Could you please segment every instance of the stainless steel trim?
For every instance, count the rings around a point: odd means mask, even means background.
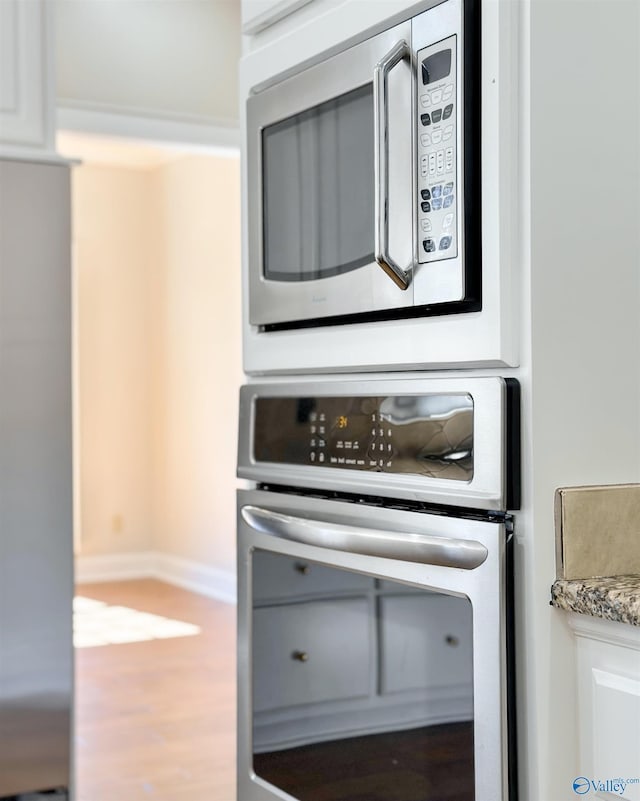
[[[281,513],[268,509],[248,505],[241,508],[242,519],[252,528],[269,535],[309,545],[346,552],[410,562],[471,570],[483,564],[488,554],[487,548],[478,541],[403,532],[380,531],[367,528],[307,519]]]
[[[375,260],[399,288],[405,291],[408,287],[411,279],[409,270],[405,270],[398,265],[389,253],[389,133],[388,104],[388,75],[400,61],[411,58],[411,49],[406,41],[400,39],[375,66],[374,75],[374,139],[375,155],[374,168],[376,192],[375,199]]]

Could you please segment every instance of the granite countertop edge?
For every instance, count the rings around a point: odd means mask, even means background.
[[[635,626],[640,626],[640,574],[578,579],[557,579],[551,587],[551,605],[567,611],[580,613],[603,619],[625,623]]]

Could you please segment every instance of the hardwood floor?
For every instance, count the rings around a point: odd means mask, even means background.
[[[192,636],[80,649],[76,653],[76,801],[235,801],[235,607],[152,580],[79,585],[76,594],[199,625],[203,633]]]

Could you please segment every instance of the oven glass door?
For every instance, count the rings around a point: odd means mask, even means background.
[[[377,63],[400,41],[411,42],[411,23],[404,23],[301,73],[250,97],[247,103],[247,142],[250,302],[250,320],[253,325],[280,324],[412,305],[413,291],[398,288],[375,262],[375,216],[374,71]],[[412,234],[412,71],[408,57],[389,70],[387,92],[389,197],[387,221],[390,253],[407,270],[413,261]]]
[[[474,801],[473,682],[473,617],[470,599],[427,590],[258,549],[253,553],[253,769],[257,776],[301,801],[351,801],[355,798],[385,801]]]
[[[490,798],[507,800],[507,680],[505,604],[505,524],[447,517],[255,490],[239,493],[239,749],[238,794],[245,801],[292,799],[299,801],[481,801]]]

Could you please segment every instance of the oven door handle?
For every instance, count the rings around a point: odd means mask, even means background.
[[[411,51],[406,41],[400,40],[394,46],[375,66],[374,75],[374,137],[375,159],[374,163],[376,192],[375,197],[375,259],[378,264],[400,289],[406,290],[410,283],[410,272],[401,268],[389,254],[389,140],[388,97],[388,75],[399,62],[410,57]]]
[[[298,517],[251,505],[241,507],[241,517],[253,530],[283,539],[312,546],[376,557],[469,570],[477,568],[487,559],[488,549],[478,541],[404,532],[388,531],[354,526]]]

